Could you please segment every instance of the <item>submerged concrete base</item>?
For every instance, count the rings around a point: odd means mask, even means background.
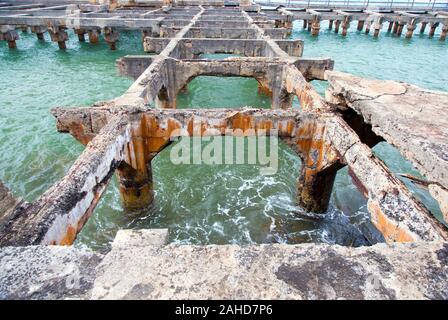
[[[0,297],[4,299],[24,298],[29,299],[69,298],[92,299],[314,299],[448,299],[448,242],[386,245],[380,244],[369,247],[352,248],[335,245],[317,244],[286,245],[282,244],[253,245],[249,246],[225,245],[194,246],[188,245],[165,245],[167,238],[167,230],[125,230],[118,233],[110,252],[104,256],[90,251],[71,247],[42,246],[22,247],[6,247],[0,249]]]

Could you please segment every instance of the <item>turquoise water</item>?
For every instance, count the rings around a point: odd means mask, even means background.
[[[118,229],[127,228],[168,227],[172,241],[180,243],[201,243],[322,242],[360,245],[366,243],[359,230],[370,229],[364,199],[354,187],[344,168],[338,175],[330,207],[326,215],[306,214],[295,205],[295,182],[300,166],[300,160],[287,146],[280,144],[280,162],[278,174],[271,176],[260,176],[256,166],[227,165],[209,166],[172,165],[169,160],[169,148],[154,159],[155,202],[153,206],[141,212],[127,212],[122,209],[119,199],[115,177],[106,191],[94,214],[80,234],[76,243],[98,249],[106,248]],[[70,135],[57,133],[54,120],[48,109],[57,106],[87,106],[97,101],[110,99],[123,93],[133,81],[116,76],[115,59],[126,54],[142,54],[139,33],[124,33],[115,52],[109,52],[107,44],[92,45],[78,42],[75,36],[71,34],[67,52],[60,52],[52,42],[39,43],[32,34],[21,34],[17,52],[8,50],[5,43],[0,42],[0,179],[8,185],[15,195],[31,201],[37,198],[63,175],[83,149]],[[448,91],[448,46],[435,39],[416,36],[412,40],[398,39],[382,34],[379,40],[351,31],[346,39],[323,30],[318,38],[312,38],[297,25],[293,36],[306,39],[304,56],[329,56],[336,60],[336,69],[377,78],[402,80],[428,88]],[[256,82],[252,79],[199,77],[190,82],[187,92],[179,94],[178,101],[179,107],[234,107],[248,105],[259,107],[269,107],[270,98],[258,94]],[[388,144],[380,144],[374,150],[396,172],[414,172],[411,166]],[[438,215],[438,207],[423,190],[413,187],[413,191]],[[320,93],[326,88],[323,83],[315,82]]]

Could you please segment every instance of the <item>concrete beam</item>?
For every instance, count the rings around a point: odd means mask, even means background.
[[[47,245],[70,245],[75,240],[76,236],[92,213],[108,183],[110,178],[116,167],[123,158],[123,149],[129,138],[129,129],[127,117],[123,115],[112,119],[92,141],[87,146],[82,155],[78,158],[65,176],[37,200],[31,204],[27,203],[16,208],[0,226],[0,246]]]

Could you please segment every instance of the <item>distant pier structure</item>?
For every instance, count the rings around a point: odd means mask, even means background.
[[[425,6],[413,1],[407,6],[403,6],[401,1],[394,6],[389,2],[354,2],[326,1],[261,1],[187,0],[94,0],[86,1],[52,0],[48,1],[28,0],[0,0],[0,40],[6,41],[10,49],[15,49],[20,38],[20,31],[35,33],[38,40],[44,41],[46,32],[52,41],[57,43],[60,49],[66,49],[66,42],[69,38],[68,29],[73,29],[81,42],[88,41],[93,44],[99,43],[100,33],[112,50],[116,49],[120,30],[140,30],[143,36],[159,37],[163,38],[172,35],[188,24],[195,13],[198,5],[228,8],[241,7],[254,19],[254,23],[263,28],[270,37],[281,40],[291,34],[293,22],[299,20],[303,21],[303,28],[307,29],[314,36],[318,36],[324,21],[328,21],[328,28],[345,37],[350,26],[355,23],[358,31],[378,37],[384,25],[388,25],[387,32],[400,37],[403,33],[406,38],[411,38],[415,31],[423,33],[428,29],[428,37],[434,37],[437,29],[441,30],[439,40],[445,41],[448,30],[448,5],[434,1]],[[214,33],[218,38],[217,29],[220,25],[233,32],[232,38],[246,38],[253,35],[246,22],[238,21],[231,16],[224,16],[217,14],[213,19],[197,22],[188,33],[192,34],[201,32]]]

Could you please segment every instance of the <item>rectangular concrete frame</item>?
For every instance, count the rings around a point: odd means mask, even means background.
[[[304,162],[298,183],[298,203],[308,210],[325,212],[336,171],[347,164],[355,183],[368,200],[368,207],[372,220],[387,242],[405,242],[447,240],[448,236],[446,230],[371,151],[354,129],[345,122],[339,110],[347,107],[362,112],[337,92],[333,91],[339,100],[325,101],[306,80],[321,79],[326,70],[333,68],[332,62],[327,60],[299,59],[292,57],[284,50],[290,42],[271,39],[264,30],[287,27],[296,18],[279,8],[280,19],[271,20],[258,14],[232,9],[228,19],[216,20],[207,18],[228,9],[205,9],[200,6],[190,14],[191,20],[177,20],[182,27],[172,38],[148,38],[161,44],[151,62],[136,58],[139,62],[124,73],[138,78],[125,94],[111,101],[88,108],[72,109],[57,109],[53,110],[60,132],[69,132],[87,147],[64,178],[33,203],[22,203],[1,220],[0,245],[71,244],[94,209],[112,174],[116,171],[120,180],[120,189],[124,204],[132,206],[147,206],[152,200],[152,181],[150,160],[169,143],[170,133],[175,129],[182,129],[190,135],[195,133],[189,129],[194,121],[200,121],[215,134],[237,128],[255,135],[261,128],[269,132],[276,129],[284,140],[295,149]],[[192,77],[209,74],[227,76],[245,76],[257,78],[262,88],[272,91],[274,110],[169,110],[146,107],[150,103],[155,103],[157,107],[175,107],[175,95]],[[219,52],[226,43],[262,43],[264,57],[235,58],[223,60],[185,60],[182,55],[188,42],[194,52],[195,45],[208,47],[197,51]],[[174,20],[158,17],[153,19],[150,12],[145,18],[80,18],[84,28],[112,28],[149,29],[157,34],[160,26],[172,24]],[[230,24],[252,30],[254,39],[227,39],[186,38],[192,28],[228,28]],[[32,17],[0,15],[0,24],[38,26],[50,24],[53,28],[67,28],[66,17],[32,16]],[[338,11],[333,18],[346,24],[350,22],[350,14]],[[300,102],[303,111],[289,109],[294,95]],[[314,17],[322,15],[311,10],[304,18]],[[386,132],[378,129],[375,133],[388,140]],[[440,179],[438,186],[446,189],[446,183]],[[172,77],[179,72],[183,77]],[[65,38],[55,38],[59,43]]]

